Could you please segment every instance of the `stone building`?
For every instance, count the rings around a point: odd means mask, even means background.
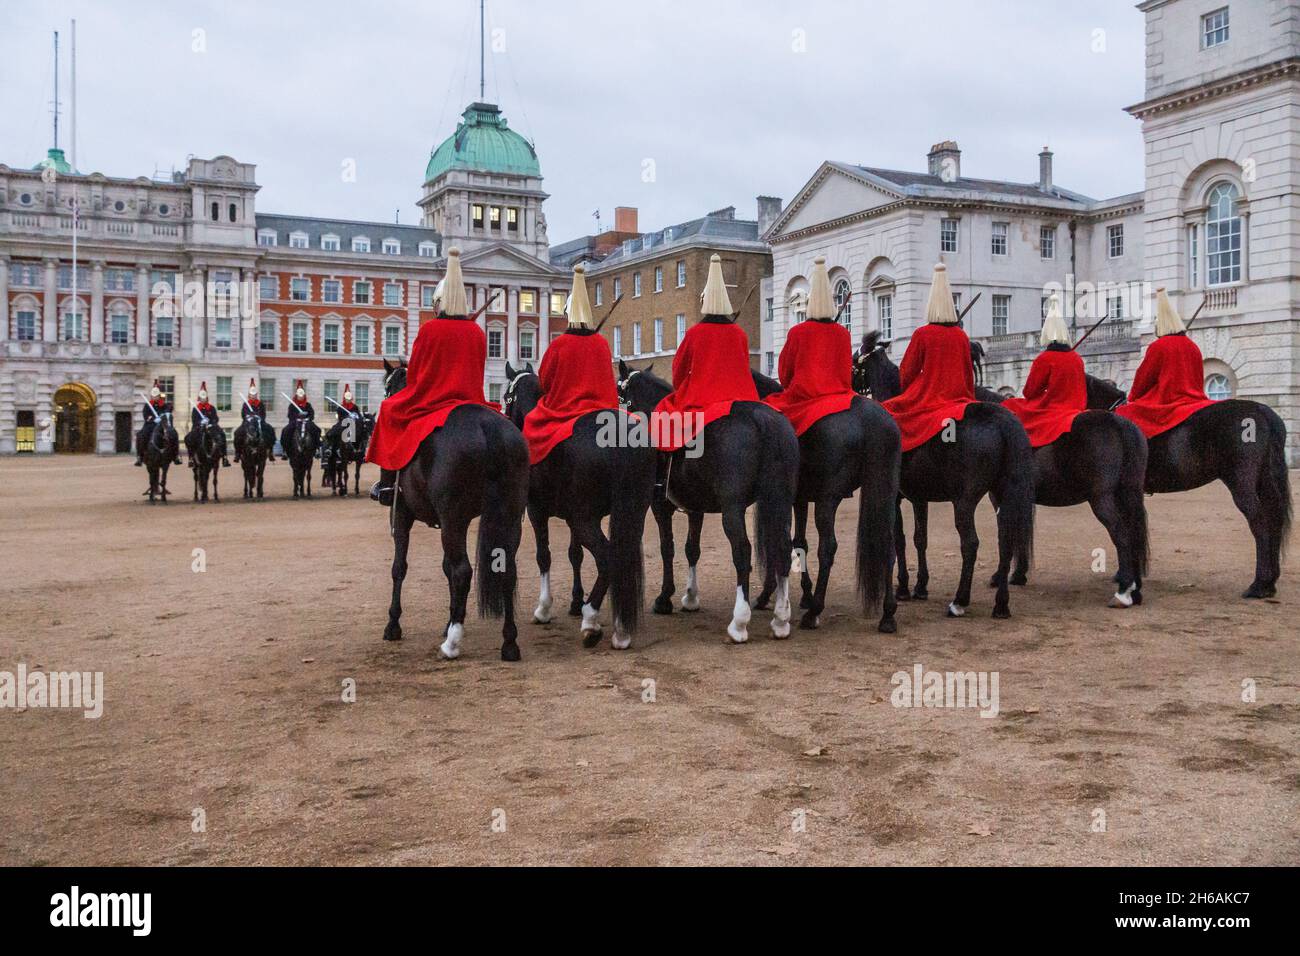
[[[458,128],[432,151],[425,173],[421,226],[267,214],[256,210],[255,166],[226,157],[190,160],[186,170],[164,180],[75,172],[57,148],[31,170],[0,165],[0,452],[126,451],[139,425],[142,397],[156,377],[173,398],[181,420],[203,380],[227,423],[237,423],[241,391],[255,378],[276,422],[296,379],[303,379],[319,416],[333,417],[328,398],[337,398],[344,383],[353,384],[359,404],[373,411],[382,397],[382,358],[406,355],[422,321],[430,317],[433,290],[444,271],[447,245],[459,244],[471,308],[488,305],[480,320],[490,340],[485,386],[490,398],[500,399],[506,360],[540,360],[553,327],[563,328],[569,273],[549,265],[540,168],[533,146],[509,128],[496,106],[476,102],[467,109]]]

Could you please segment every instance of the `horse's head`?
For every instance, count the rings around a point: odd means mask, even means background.
[[[401,360],[396,364],[391,364],[385,357],[384,362],[385,373],[384,392],[386,398],[391,396],[406,386],[407,382],[408,368],[405,360]]]
[[[651,365],[641,369],[632,369],[620,358],[617,388],[620,401],[631,411],[649,415],[661,399],[672,391],[672,385],[654,375]]]
[[[783,386],[775,379],[751,368],[751,375],[760,399],[765,399],[769,396],[783,391]]]
[[[853,389],[859,393],[883,402],[900,391],[898,370],[888,355],[889,341],[882,341],[878,330],[871,330],[864,334],[860,348],[853,356]]]
[[[1116,385],[1115,381],[1096,378],[1090,375],[1086,375],[1087,397],[1087,409],[1093,409],[1112,410],[1127,401],[1126,393]]]
[[[508,383],[502,400],[505,413],[517,427],[522,429],[524,420],[528,413],[537,405],[541,394],[540,381],[529,361],[523,369],[516,369],[507,361],[506,372]]]

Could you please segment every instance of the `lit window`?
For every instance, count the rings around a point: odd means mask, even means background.
[[[550,315],[564,315],[567,295],[564,291],[559,292],[552,292],[550,298]]]
[[[1211,287],[1241,281],[1241,269],[1242,220],[1236,213],[1237,188],[1227,182],[1217,184],[1209,193],[1206,220],[1206,258],[1208,270],[1207,282]]]
[[[992,334],[996,336],[1008,334],[1010,295],[992,295]]]
[[[1107,249],[1109,258],[1115,258],[1123,256],[1124,252],[1124,237],[1123,224],[1109,225],[1107,231]]]
[[[519,312],[527,314],[536,314],[536,292],[529,290],[521,290],[519,294]]]
[[[1229,9],[1225,7],[1205,15],[1201,17],[1202,29],[1202,42],[1203,48],[1211,48],[1227,42],[1229,38]]]
[[[508,231],[514,232],[518,231],[518,208],[507,208],[507,227]]]
[[[991,254],[997,256],[1007,256],[1009,224],[1004,222],[994,222],[992,225],[991,248]]]
[[[1044,260],[1051,260],[1055,258],[1055,248],[1056,226],[1042,226],[1040,229],[1040,257]]]
[[[958,220],[949,218],[941,219],[941,253],[958,253]]]
[[[484,224],[484,206],[480,204],[472,204],[472,225],[476,228],[482,228]]]
[[[493,230],[499,230],[501,222],[501,207],[494,206],[489,209],[490,225]]]

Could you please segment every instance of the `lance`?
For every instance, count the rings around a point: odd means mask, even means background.
[[[1208,301],[1208,293],[1203,299],[1191,318],[1185,325],[1185,330],[1189,330],[1192,325],[1196,320]]]
[[[620,295],[613,302],[609,311],[596,327],[595,331],[598,333],[613,314],[620,304],[624,297]]]
[[[138,394],[145,399],[145,403],[153,414],[156,421],[160,421],[161,417],[158,412],[154,407],[152,403],[152,400],[141,391],[138,391]]]
[[[195,410],[199,412],[200,417],[205,425],[209,424],[207,417],[202,411],[198,409],[197,403],[193,399],[189,399],[190,403]]]
[[[734,325],[743,311],[749,300],[758,287],[758,283],[754,283],[751,287],[745,298],[742,302],[740,308],[735,311],[731,317],[731,321]]]
[[[1108,316],[1103,315],[1103,317],[1090,327],[1071,348],[1072,351],[1077,350],[1090,335],[1107,320]]]
[[[973,307],[983,293],[978,291],[967,305],[957,316],[959,327],[962,323],[964,318]]]
[[[357,413],[350,410],[341,405],[340,403],[332,399],[328,396],[324,396],[326,401],[331,403],[351,417],[355,419],[360,417]]]
[[[240,392],[243,407],[247,409],[253,417],[259,417],[256,412],[252,407],[244,393]]]

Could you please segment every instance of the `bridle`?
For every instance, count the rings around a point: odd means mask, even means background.
[[[502,405],[508,414],[509,410],[515,399],[515,392],[520,381],[526,377],[537,377],[536,373],[532,371],[524,370],[517,373],[508,383],[502,399]]]
[[[626,377],[617,383],[617,389],[620,397],[620,401],[625,405],[630,405],[630,400],[627,391],[633,378],[642,373],[645,369],[632,369]]]
[[[399,371],[403,371],[408,367],[403,364],[399,364],[385,377],[384,384],[384,388],[385,396],[388,397],[392,394],[389,389],[393,378]]]

